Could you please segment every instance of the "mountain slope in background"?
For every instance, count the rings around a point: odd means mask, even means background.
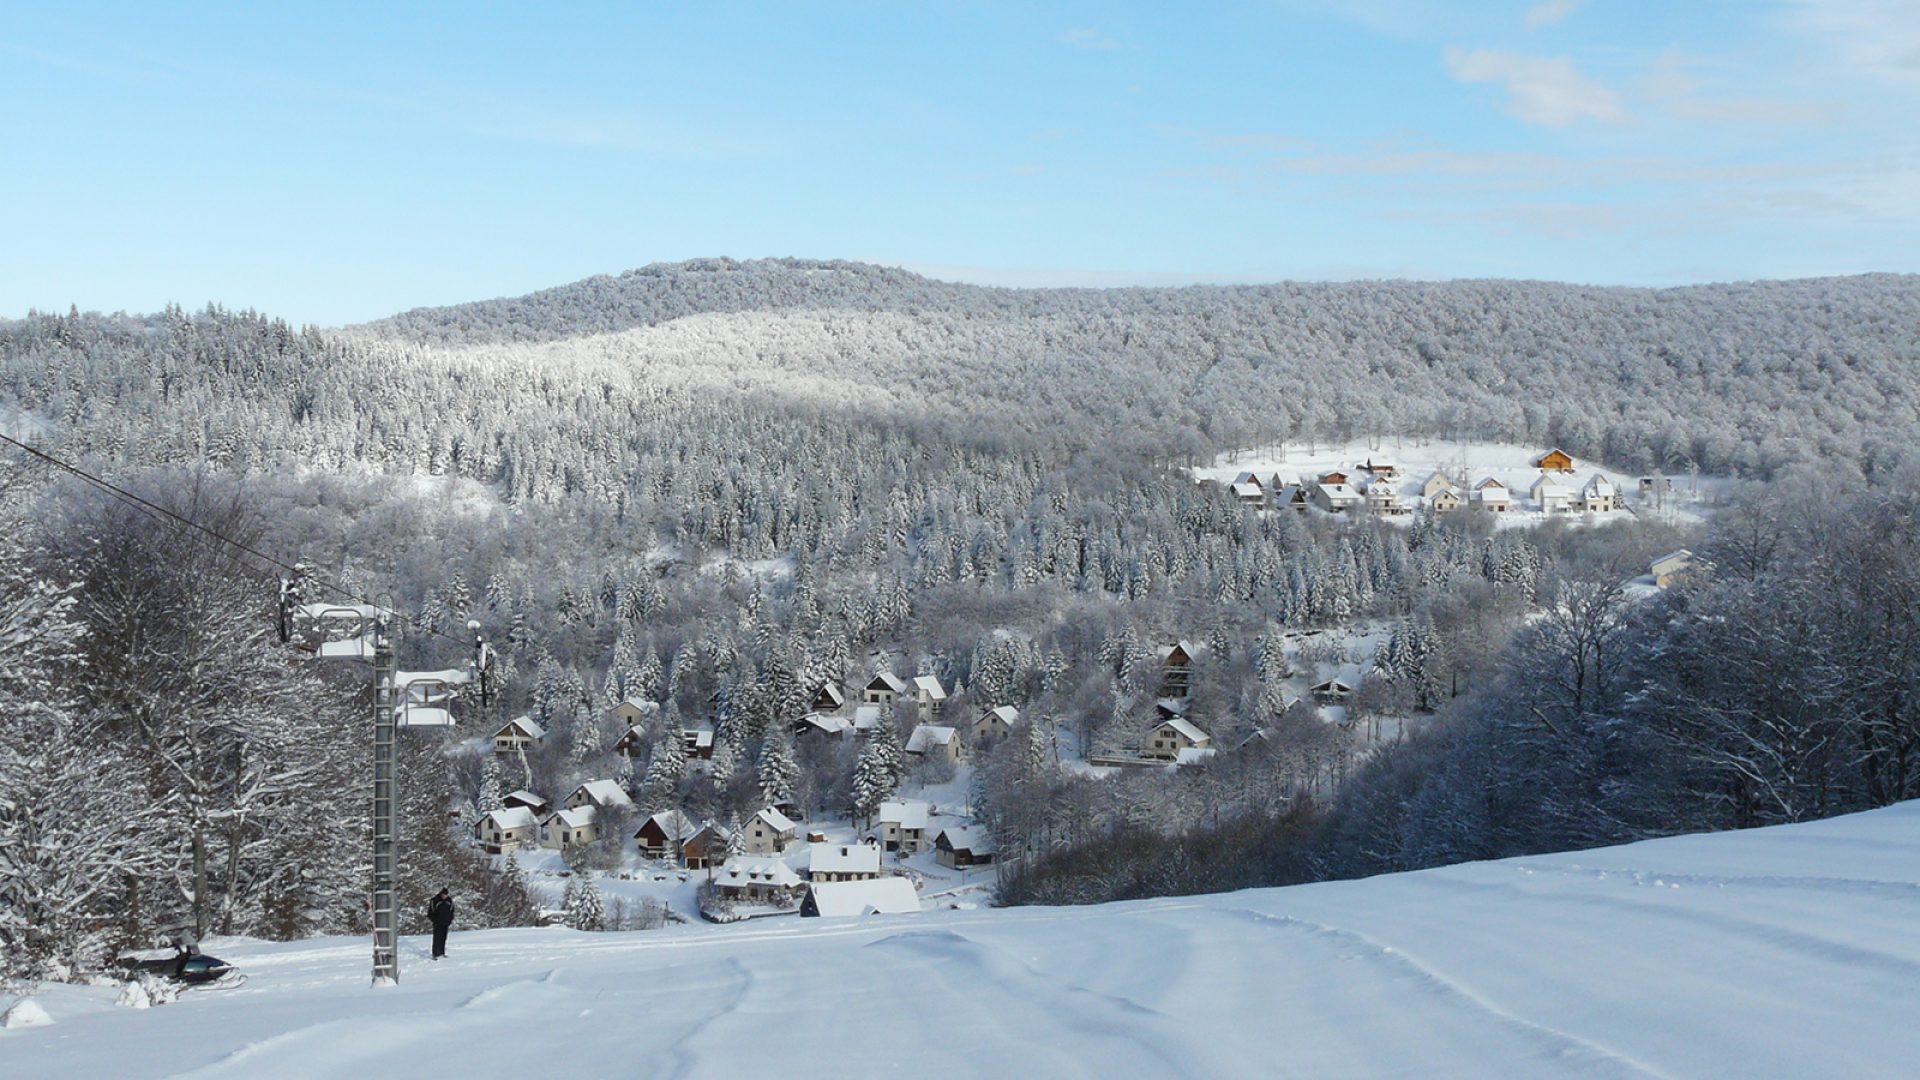
[[[366,988],[366,943],[358,938],[218,947],[252,974],[246,986],[143,1012],[111,1007],[111,989],[51,987],[40,998],[55,1024],[0,1034],[9,1077],[542,1075],[563,1058],[573,1074],[743,1076],[796,1070],[863,1076],[1002,1076],[1010,1066],[1046,1076],[1909,1076],[1920,1051],[1910,1000],[1920,976],[1920,802],[1821,822],[1477,864],[1358,881],[1082,908],[960,912],[595,935],[552,929],[455,934],[447,963],[427,964],[422,941],[409,939],[402,986],[377,993]]]

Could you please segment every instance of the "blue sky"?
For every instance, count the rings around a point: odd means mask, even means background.
[[[251,306],[301,322],[343,324],[415,306],[515,294],[599,273],[703,255],[845,257],[899,264],[944,277],[1004,284],[1119,284],[1369,277],[1522,277],[1636,285],[1920,268],[1920,0],[1462,0],[1274,0],[1200,5],[1027,3],[402,5],[10,4],[0,26],[0,107],[8,150],[0,160],[0,315],[52,308],[152,310],[169,301]]]

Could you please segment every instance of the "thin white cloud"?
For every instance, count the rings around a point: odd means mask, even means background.
[[[1543,0],[1528,9],[1524,17],[1526,27],[1537,28],[1557,24],[1563,21],[1584,4],[1585,0]]]
[[[1920,84],[1920,5],[1910,0],[1786,0],[1785,27],[1790,33],[1810,33],[1826,42],[1845,68],[1904,85]]]
[[[1532,57],[1499,50],[1466,50],[1449,46],[1444,52],[1447,69],[1454,79],[1467,83],[1500,83],[1508,92],[1507,112],[1525,122],[1558,128],[1585,121],[1616,123],[1631,118],[1613,90],[1581,74],[1567,57]]]
[[[1646,74],[1632,81],[1630,88],[1637,98],[1673,118],[1686,122],[1719,125],[1789,126],[1822,124],[1837,119],[1843,111],[1836,102],[1735,94],[1718,96],[1702,93],[1703,81],[1692,71],[1698,60],[1669,49],[1656,57]]]
[[[1090,28],[1076,28],[1065,31],[1056,39],[1059,43],[1078,48],[1092,50],[1114,50],[1122,47],[1122,42],[1098,30]]]

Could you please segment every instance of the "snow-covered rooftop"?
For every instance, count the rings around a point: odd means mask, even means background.
[[[881,864],[880,849],[873,845],[862,843],[817,843],[808,846],[808,867],[812,873],[878,873]]]
[[[913,679],[914,686],[918,692],[925,695],[929,700],[938,701],[945,700],[947,695],[938,678],[931,675],[920,675]]]
[[[596,779],[583,782],[568,799],[583,795],[596,806],[632,806],[631,799],[617,781],[610,779]]]
[[[884,689],[897,695],[906,693],[906,683],[891,672],[882,672],[876,674],[867,685],[868,690]]]
[[[1210,736],[1189,721],[1182,717],[1173,717],[1163,721],[1159,726],[1172,729],[1192,741],[1198,743],[1205,743],[1210,741]]]
[[[777,832],[790,832],[796,829],[796,824],[779,810],[772,807],[762,808],[755,816],[758,820],[762,820]]]
[[[903,829],[925,829],[928,825],[930,814],[930,804],[920,801],[883,801],[875,820],[884,823],[892,823]]]
[[[821,917],[854,917],[872,914],[916,913],[922,910],[919,898],[911,881],[903,877],[887,877],[860,881],[814,883],[811,887],[814,908]]]
[[[532,810],[524,806],[516,806],[491,810],[484,817],[492,822],[495,827],[502,831],[534,827],[539,823]]]
[[[916,727],[905,749],[911,753],[925,753],[937,747],[943,747],[952,742],[956,733],[951,726],[923,724]]]

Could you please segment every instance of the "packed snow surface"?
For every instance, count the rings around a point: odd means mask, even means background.
[[[1081,908],[953,911],[853,920],[780,919],[622,934],[527,930],[455,933],[447,962],[427,963],[423,941],[408,939],[401,986],[369,990],[364,939],[221,944],[216,951],[252,975],[239,990],[187,993],[179,1003],[139,1011],[111,1006],[109,988],[47,987],[38,996],[55,1023],[0,1033],[0,1071],[9,1077],[874,1076],[1386,1076],[1912,1076],[1920,1054],[1914,990],[1920,987],[1920,802],[1824,822],[1462,866],[1353,882]]]

